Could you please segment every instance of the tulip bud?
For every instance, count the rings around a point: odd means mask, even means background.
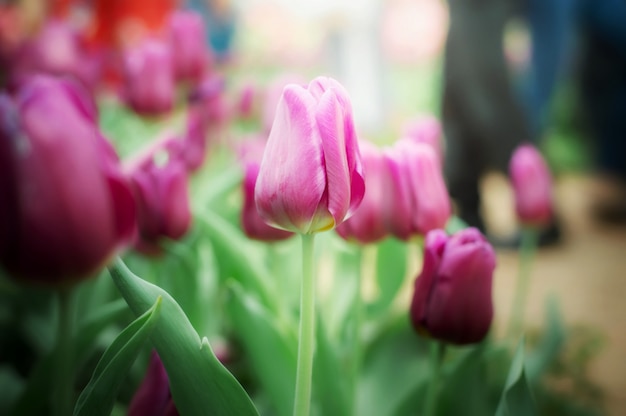
[[[204,123],[210,140],[215,140],[228,123],[231,111],[225,99],[225,79],[220,75],[214,75],[207,76],[190,92],[188,100],[194,112],[198,113]]]
[[[242,228],[247,236],[252,239],[267,242],[283,240],[293,236],[293,233],[270,226],[262,219],[258,212],[254,198],[254,191],[260,166],[260,160],[263,153],[264,143],[259,140],[247,142],[243,150],[242,161],[244,165],[243,196],[243,205],[241,215],[241,220]]]
[[[384,199],[395,207],[386,210],[389,229],[396,237],[405,240],[414,234],[424,235],[433,229],[444,228],[451,214],[451,205],[438,157],[432,147],[423,143],[419,143],[406,139],[401,139],[390,149],[385,152],[389,174],[386,179],[385,189],[389,196]]]
[[[128,409],[128,416],[152,416],[156,415],[171,416],[179,415],[173,402],[170,390],[168,376],[159,356],[154,350],[151,355],[149,364],[144,378],[141,384],[132,399]]]
[[[444,159],[443,156],[442,127],[438,119],[433,116],[424,115],[424,116],[417,117],[406,122],[402,131],[402,137],[405,137],[420,143],[431,145],[442,163]]]
[[[175,78],[180,80],[199,81],[205,72],[210,58],[209,51],[205,42],[205,26],[204,21],[201,15],[195,12],[178,10],[170,15],[169,28],[169,40],[172,53]]]
[[[330,78],[318,77],[306,87],[293,84],[287,85],[278,104],[276,114],[263,156],[255,190],[255,200],[260,214],[269,224],[284,229],[306,234],[331,229],[340,224],[351,215],[361,202],[365,190],[360,157],[353,120],[351,105],[346,91],[338,82]]]
[[[425,241],[423,270],[415,281],[414,292],[410,309],[410,316],[413,326],[418,332],[442,341],[460,345],[480,342],[488,333],[493,317],[492,292],[492,278],[495,265],[495,252],[482,234],[476,228],[466,228],[449,237],[441,230],[433,230],[427,234]]]
[[[0,250],[0,262],[15,278],[50,284],[60,284],[84,278],[96,273],[133,234],[135,217],[134,204],[130,190],[121,173],[113,147],[103,138],[95,123],[95,110],[82,90],[72,82],[45,76],[35,76],[21,83],[14,99],[2,94],[0,101]]]
[[[191,222],[191,212],[189,204],[189,196],[187,172],[184,163],[174,158],[170,158],[163,164],[159,164],[155,159],[162,155],[156,154],[154,158],[138,165],[130,169],[129,175],[137,206],[137,218],[139,234],[137,248],[147,254],[160,254],[159,240],[164,237],[176,240],[181,238],[189,229]]]
[[[174,92],[175,88],[171,53],[166,44],[156,40],[147,40],[126,51],[124,58],[124,75],[125,83],[124,98],[128,105],[139,114],[150,115],[158,115],[171,111],[174,101]]]
[[[522,223],[539,226],[548,224],[552,217],[552,188],[550,171],[541,154],[536,148],[529,144],[525,144],[518,147],[514,152],[509,165],[509,171],[514,191],[517,214]]]
[[[385,221],[385,209],[390,207],[389,201],[385,201],[386,193],[385,186],[386,182],[385,177],[387,173],[386,162],[381,151],[373,144],[363,140],[359,145],[363,166],[366,192],[360,205],[355,211],[354,215],[337,227],[337,233],[343,238],[349,240],[353,239],[363,244],[373,243],[384,238],[388,232]],[[388,212],[389,216],[397,215],[397,212]]]

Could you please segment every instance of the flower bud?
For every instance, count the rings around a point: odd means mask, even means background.
[[[128,105],[139,114],[148,115],[158,115],[169,112],[173,108],[175,88],[171,52],[165,43],[152,39],[148,39],[126,51],[124,57],[124,98]]]
[[[183,162],[166,154],[156,153],[153,158],[138,164],[129,170],[129,175],[137,206],[137,218],[139,237],[136,247],[141,251],[147,254],[160,254],[159,240],[163,238],[180,239],[189,229],[191,222],[191,212],[189,202],[189,195],[187,171]],[[169,159],[162,164],[157,160],[162,156]]]
[[[121,173],[114,149],[102,136],[95,123],[95,109],[78,85],[68,81],[40,75],[24,80],[13,99],[3,94],[0,99],[0,220],[0,263],[13,276],[20,279],[56,285],[81,279],[97,273],[115,253],[133,234],[135,217],[134,204],[130,190]]]
[[[173,402],[170,390],[168,376],[159,356],[155,350],[151,355],[149,364],[144,378],[141,384],[135,393],[128,408],[128,416],[152,416],[156,415],[169,416],[179,415]]]
[[[466,228],[449,237],[441,230],[433,230],[427,234],[425,241],[423,269],[414,284],[414,293],[410,309],[410,316],[413,326],[418,332],[442,341],[460,345],[480,342],[488,333],[493,317],[492,292],[492,278],[495,265],[495,252],[482,234],[476,228]]]
[[[514,191],[517,215],[521,222],[530,225],[545,225],[549,223],[552,217],[552,188],[550,171],[541,154],[536,148],[529,144],[525,144],[518,147],[514,152],[509,165],[509,171]]]
[[[386,194],[385,185],[385,177],[387,173],[386,162],[381,151],[372,143],[362,140],[359,145],[364,172],[366,192],[361,203],[352,216],[337,227],[336,231],[343,238],[349,240],[353,239],[363,244],[374,243],[384,238],[388,232],[385,222],[385,209],[390,208],[390,204],[385,199]],[[388,212],[389,217],[397,214],[394,212]]]
[[[338,82],[330,78],[317,77],[307,87],[291,84],[284,88],[264,153],[255,190],[255,199],[260,215],[270,224],[280,228],[305,234],[331,229],[340,224],[351,215],[361,202],[365,190],[360,157],[353,120],[351,105],[346,91]]]
[[[178,10],[170,15],[169,26],[169,40],[172,53],[174,69],[174,73],[176,80],[199,81],[204,74],[210,59],[209,51],[205,42],[205,26],[204,21],[201,15],[193,11],[188,11]]]
[[[424,235],[433,229],[444,228],[451,214],[451,205],[438,157],[432,147],[423,143],[418,143],[408,139],[402,139],[395,143],[393,147],[385,152],[385,156],[389,173],[385,189],[388,195],[384,200],[395,207],[386,209],[388,226],[390,230],[397,238],[405,240],[415,234]]]

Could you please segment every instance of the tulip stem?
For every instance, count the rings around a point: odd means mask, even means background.
[[[313,262],[314,242],[314,234],[301,234],[302,242],[302,254],[303,276],[301,291],[300,320],[299,329],[299,338],[296,379],[294,410],[294,416],[308,416],[310,412],[314,345],[315,341],[315,292]]]
[[[72,349],[73,341],[74,311],[73,288],[62,288],[59,292],[59,308],[56,345],[55,354],[55,367],[54,371],[55,381],[54,393],[52,401],[52,414],[55,416],[66,416],[72,414],[73,408],[73,353]]]
[[[511,338],[518,335],[523,329],[525,308],[529,288],[531,267],[536,249],[539,235],[537,230],[529,227],[523,227],[521,234],[520,260],[515,292],[509,327],[509,337]]]
[[[445,349],[445,344],[435,340],[430,341],[430,359],[432,367],[432,372],[426,395],[426,399],[424,405],[424,416],[432,416],[435,414],[441,371],[441,365]]]

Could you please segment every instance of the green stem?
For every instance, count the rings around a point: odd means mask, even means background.
[[[511,338],[518,335],[522,331],[524,323],[524,314],[530,282],[530,277],[531,267],[536,249],[539,235],[536,229],[526,227],[522,229],[521,239],[519,268],[509,326],[509,337]]]
[[[54,373],[55,377],[55,393],[52,400],[52,414],[55,416],[67,416],[72,414],[73,408],[73,383],[74,379],[72,342],[74,322],[74,313],[73,288],[64,288],[59,291],[59,314],[58,318]]]
[[[315,302],[315,292],[313,262],[314,240],[314,234],[302,234],[302,254],[303,276],[301,291],[301,298],[298,355],[297,364],[296,385],[294,407],[294,416],[308,416],[310,412],[310,408],[312,381],[313,359],[315,336],[315,312],[314,308]]]
[[[356,274],[356,280],[354,298],[352,305],[354,321],[352,328],[352,342],[353,340],[350,374],[351,379],[353,415],[356,402],[357,394],[358,378],[361,366],[362,356],[361,330],[364,314],[364,307],[362,289],[365,274],[371,270],[375,269],[375,264],[370,260],[374,257],[372,251],[376,250],[376,246],[370,244],[366,246],[359,246],[357,256],[359,264],[359,269]]]
[[[445,344],[435,340],[430,341],[430,359],[432,367],[432,374],[426,395],[426,399],[424,405],[424,416],[434,416],[436,409],[437,397],[441,373],[441,365],[445,349]]]

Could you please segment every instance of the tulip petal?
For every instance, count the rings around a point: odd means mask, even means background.
[[[314,220],[321,222],[317,215],[318,206],[326,189],[326,178],[323,159],[321,138],[314,119],[316,103],[315,99],[302,87],[292,84],[285,87],[282,97],[277,107],[275,120],[268,139],[255,189],[255,198],[260,215],[267,221],[280,228],[305,233],[312,231],[311,226]],[[330,222],[333,218],[328,215]]]

